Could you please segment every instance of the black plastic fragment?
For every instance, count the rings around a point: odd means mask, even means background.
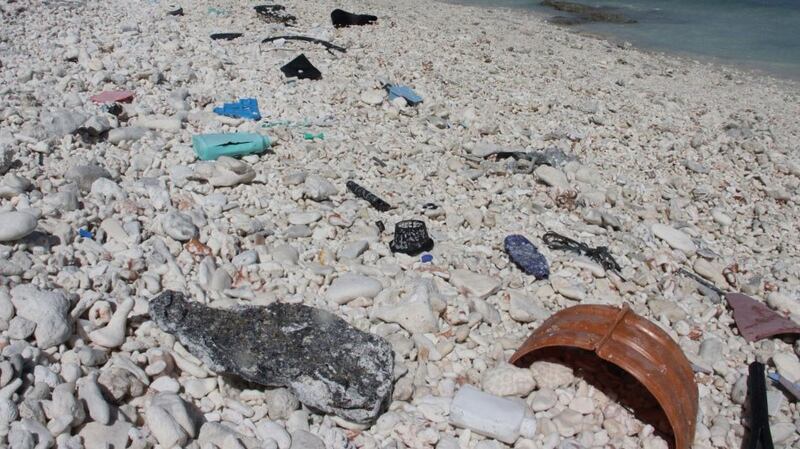
[[[372,24],[378,20],[378,16],[363,14],[353,14],[340,9],[335,9],[331,14],[331,19],[334,27],[338,28],[342,27],[346,27],[354,25],[363,25]]]
[[[346,186],[350,191],[358,197],[369,202],[370,205],[381,212],[385,212],[393,208],[392,206],[363,187],[353,181],[347,181]]]
[[[211,40],[232,40],[240,37],[244,34],[240,33],[215,33],[210,35]]]
[[[303,53],[279,69],[288,77],[296,77],[300,79],[306,79],[317,80],[322,78],[321,72],[311,64],[304,54]]]
[[[404,220],[396,223],[393,241],[389,243],[392,252],[398,252],[413,256],[415,256],[422,252],[429,251],[433,248],[434,244],[433,240],[428,236],[426,226],[424,222],[419,220]]]
[[[750,418],[750,432],[741,449],[774,449],[769,423],[766,389],[765,370],[764,364],[757,362],[753,362],[749,365],[748,388]]]

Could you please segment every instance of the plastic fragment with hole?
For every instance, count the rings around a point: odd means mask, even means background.
[[[221,133],[219,134],[208,134],[196,135],[192,137],[192,142],[194,150],[200,160],[215,160],[221,156],[227,156],[234,157],[252,154],[258,154],[265,151],[271,144],[269,137],[255,133]]]
[[[653,424],[657,429],[672,436],[675,449],[689,449],[694,439],[699,395],[691,365],[676,342],[658,326],[646,319],[637,315],[626,305],[621,308],[604,305],[578,305],[560,311],[550,317],[536,329],[511,358],[510,362],[518,366],[526,366],[547,354],[570,354],[587,359],[599,357],[600,361],[608,362],[644,387],[656,404],[649,404],[651,411],[661,412],[667,421]],[[632,387],[625,385],[626,390]]]

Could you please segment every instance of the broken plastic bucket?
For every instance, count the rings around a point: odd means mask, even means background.
[[[510,362],[518,366],[525,366],[547,354],[564,354],[568,348],[578,348],[585,358],[596,356],[622,369],[635,378],[652,396],[668,422],[668,429],[661,430],[673,435],[675,449],[689,449],[694,439],[698,401],[698,391],[691,365],[676,342],[671,339],[667,333],[648,320],[637,315],[626,305],[621,308],[603,305],[577,305],[563,310],[553,315],[537,328],[511,358]]]

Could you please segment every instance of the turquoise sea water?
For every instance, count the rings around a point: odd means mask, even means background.
[[[570,0],[588,5],[611,7],[636,20],[636,24],[618,24],[592,23],[568,27],[575,29],[629,42],[641,48],[671,52],[694,57],[710,58],[718,62],[761,71],[782,77],[800,80],[800,0]],[[519,8],[532,10],[545,16],[568,15],[562,12],[540,5],[540,0],[455,0],[459,3],[480,6]]]

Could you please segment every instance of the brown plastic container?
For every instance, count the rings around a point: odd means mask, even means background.
[[[698,391],[691,366],[678,345],[660,328],[646,319],[637,315],[626,305],[621,308],[603,305],[579,305],[562,310],[553,315],[537,328],[511,358],[509,362],[519,366],[527,366],[538,358],[566,356],[571,353],[573,358],[577,357],[596,365],[603,362],[594,363],[589,360],[596,356],[626,371],[646,389],[657,403],[652,407],[669,421],[660,430],[674,438],[672,447],[679,449],[689,449],[694,439],[698,401]],[[566,348],[580,348],[572,351]]]

